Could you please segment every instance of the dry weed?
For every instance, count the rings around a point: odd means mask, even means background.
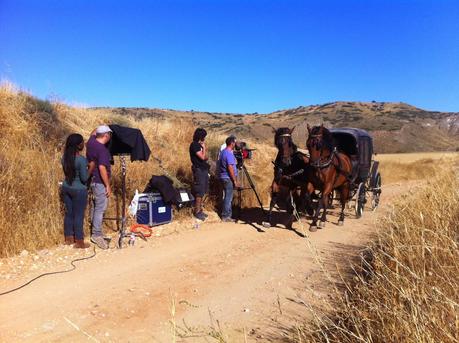
[[[307,326],[300,331],[302,341],[321,342],[457,342],[459,338],[459,254],[458,246],[459,228],[459,184],[457,174],[452,171],[439,173],[428,181],[425,186],[414,194],[406,195],[395,204],[390,214],[386,216],[382,224],[378,239],[361,259],[361,265],[354,268],[354,283],[349,285],[345,293],[335,299],[334,306],[328,308],[328,314],[315,314],[314,326]]]

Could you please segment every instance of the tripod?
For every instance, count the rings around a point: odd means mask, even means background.
[[[239,220],[240,219],[242,203],[242,191],[251,189],[254,193],[265,218],[267,218],[267,213],[264,208],[261,200],[251,177],[247,169],[242,162],[237,167],[241,172],[242,170],[242,175],[240,174],[240,186],[237,190],[238,193],[237,198],[237,204],[238,214],[237,219]],[[243,180],[245,179],[243,178],[244,174],[248,182],[249,186],[250,187],[244,187]]]

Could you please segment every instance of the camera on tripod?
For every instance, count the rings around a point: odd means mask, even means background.
[[[236,144],[235,148],[233,152],[237,162],[237,168],[240,169],[242,168],[245,159],[252,159],[253,151],[257,149],[250,149],[247,147],[247,143],[243,141],[239,141],[241,142],[236,142]]]

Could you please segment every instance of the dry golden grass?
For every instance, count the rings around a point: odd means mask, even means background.
[[[414,153],[392,154],[379,154],[374,158],[380,162],[380,167],[383,183],[386,184],[405,181],[426,179],[435,175],[436,171],[443,169],[459,158],[459,153],[455,152],[428,152],[424,153]]]
[[[94,128],[103,123],[111,123],[140,128],[149,144],[153,156],[163,160],[162,169],[154,158],[145,163],[136,162],[128,163],[127,176],[127,193],[129,199],[133,194],[135,189],[142,191],[152,174],[160,175],[166,173],[173,178],[177,185],[190,186],[192,177],[188,149],[195,127],[191,120],[187,121],[182,118],[175,121],[146,118],[138,120],[133,117],[117,115],[103,109],[95,111],[40,100],[20,91],[10,84],[2,84],[0,88],[0,125],[2,132],[0,140],[0,257],[17,253],[23,249],[34,250],[58,244],[63,240],[63,214],[60,200],[58,183],[63,177],[60,161],[66,136],[74,131],[87,137]],[[246,163],[260,192],[264,201],[268,202],[268,191],[272,175],[270,162],[275,154],[274,148],[268,147],[261,144],[251,144],[258,149],[253,160]],[[121,199],[119,190],[120,178],[119,162],[116,157],[113,176],[115,194],[111,199],[107,215],[112,217],[120,213]],[[207,142],[214,161],[225,136],[209,133]],[[209,210],[214,210],[217,190],[215,179],[212,183],[213,194],[207,198],[205,207]],[[244,198],[244,206],[255,206],[255,198],[247,191]],[[116,229],[115,222],[106,222],[106,230]],[[190,212],[185,211],[182,216]]]
[[[413,194],[407,194],[397,202],[388,216],[383,220],[377,241],[367,249],[358,266],[354,266],[353,277],[345,279],[346,290],[329,303],[325,314],[315,313],[315,322],[298,333],[294,340],[312,342],[457,342],[459,338],[459,253],[458,245],[459,229],[459,183],[457,170],[441,171],[427,181],[425,187],[420,188]]]
[[[435,160],[442,159],[448,160],[449,159],[457,159],[459,156],[459,152],[425,152],[419,153],[408,153],[386,154],[377,154],[375,158],[383,163],[386,162],[409,163],[416,162],[420,160],[429,159]]]

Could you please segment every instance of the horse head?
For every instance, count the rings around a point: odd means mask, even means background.
[[[283,166],[288,166],[291,164],[292,154],[296,151],[296,147],[292,139],[292,134],[295,128],[295,126],[291,129],[287,127],[283,127],[273,131],[275,135],[274,140],[275,145],[279,151],[278,157],[282,162]]]
[[[327,156],[327,154],[331,153],[333,144],[332,143],[332,137],[330,131],[322,125],[318,126],[315,126],[311,128],[308,123],[307,127],[308,133],[308,138],[306,144],[308,150],[310,155],[310,160],[312,164],[318,163],[322,157]]]

